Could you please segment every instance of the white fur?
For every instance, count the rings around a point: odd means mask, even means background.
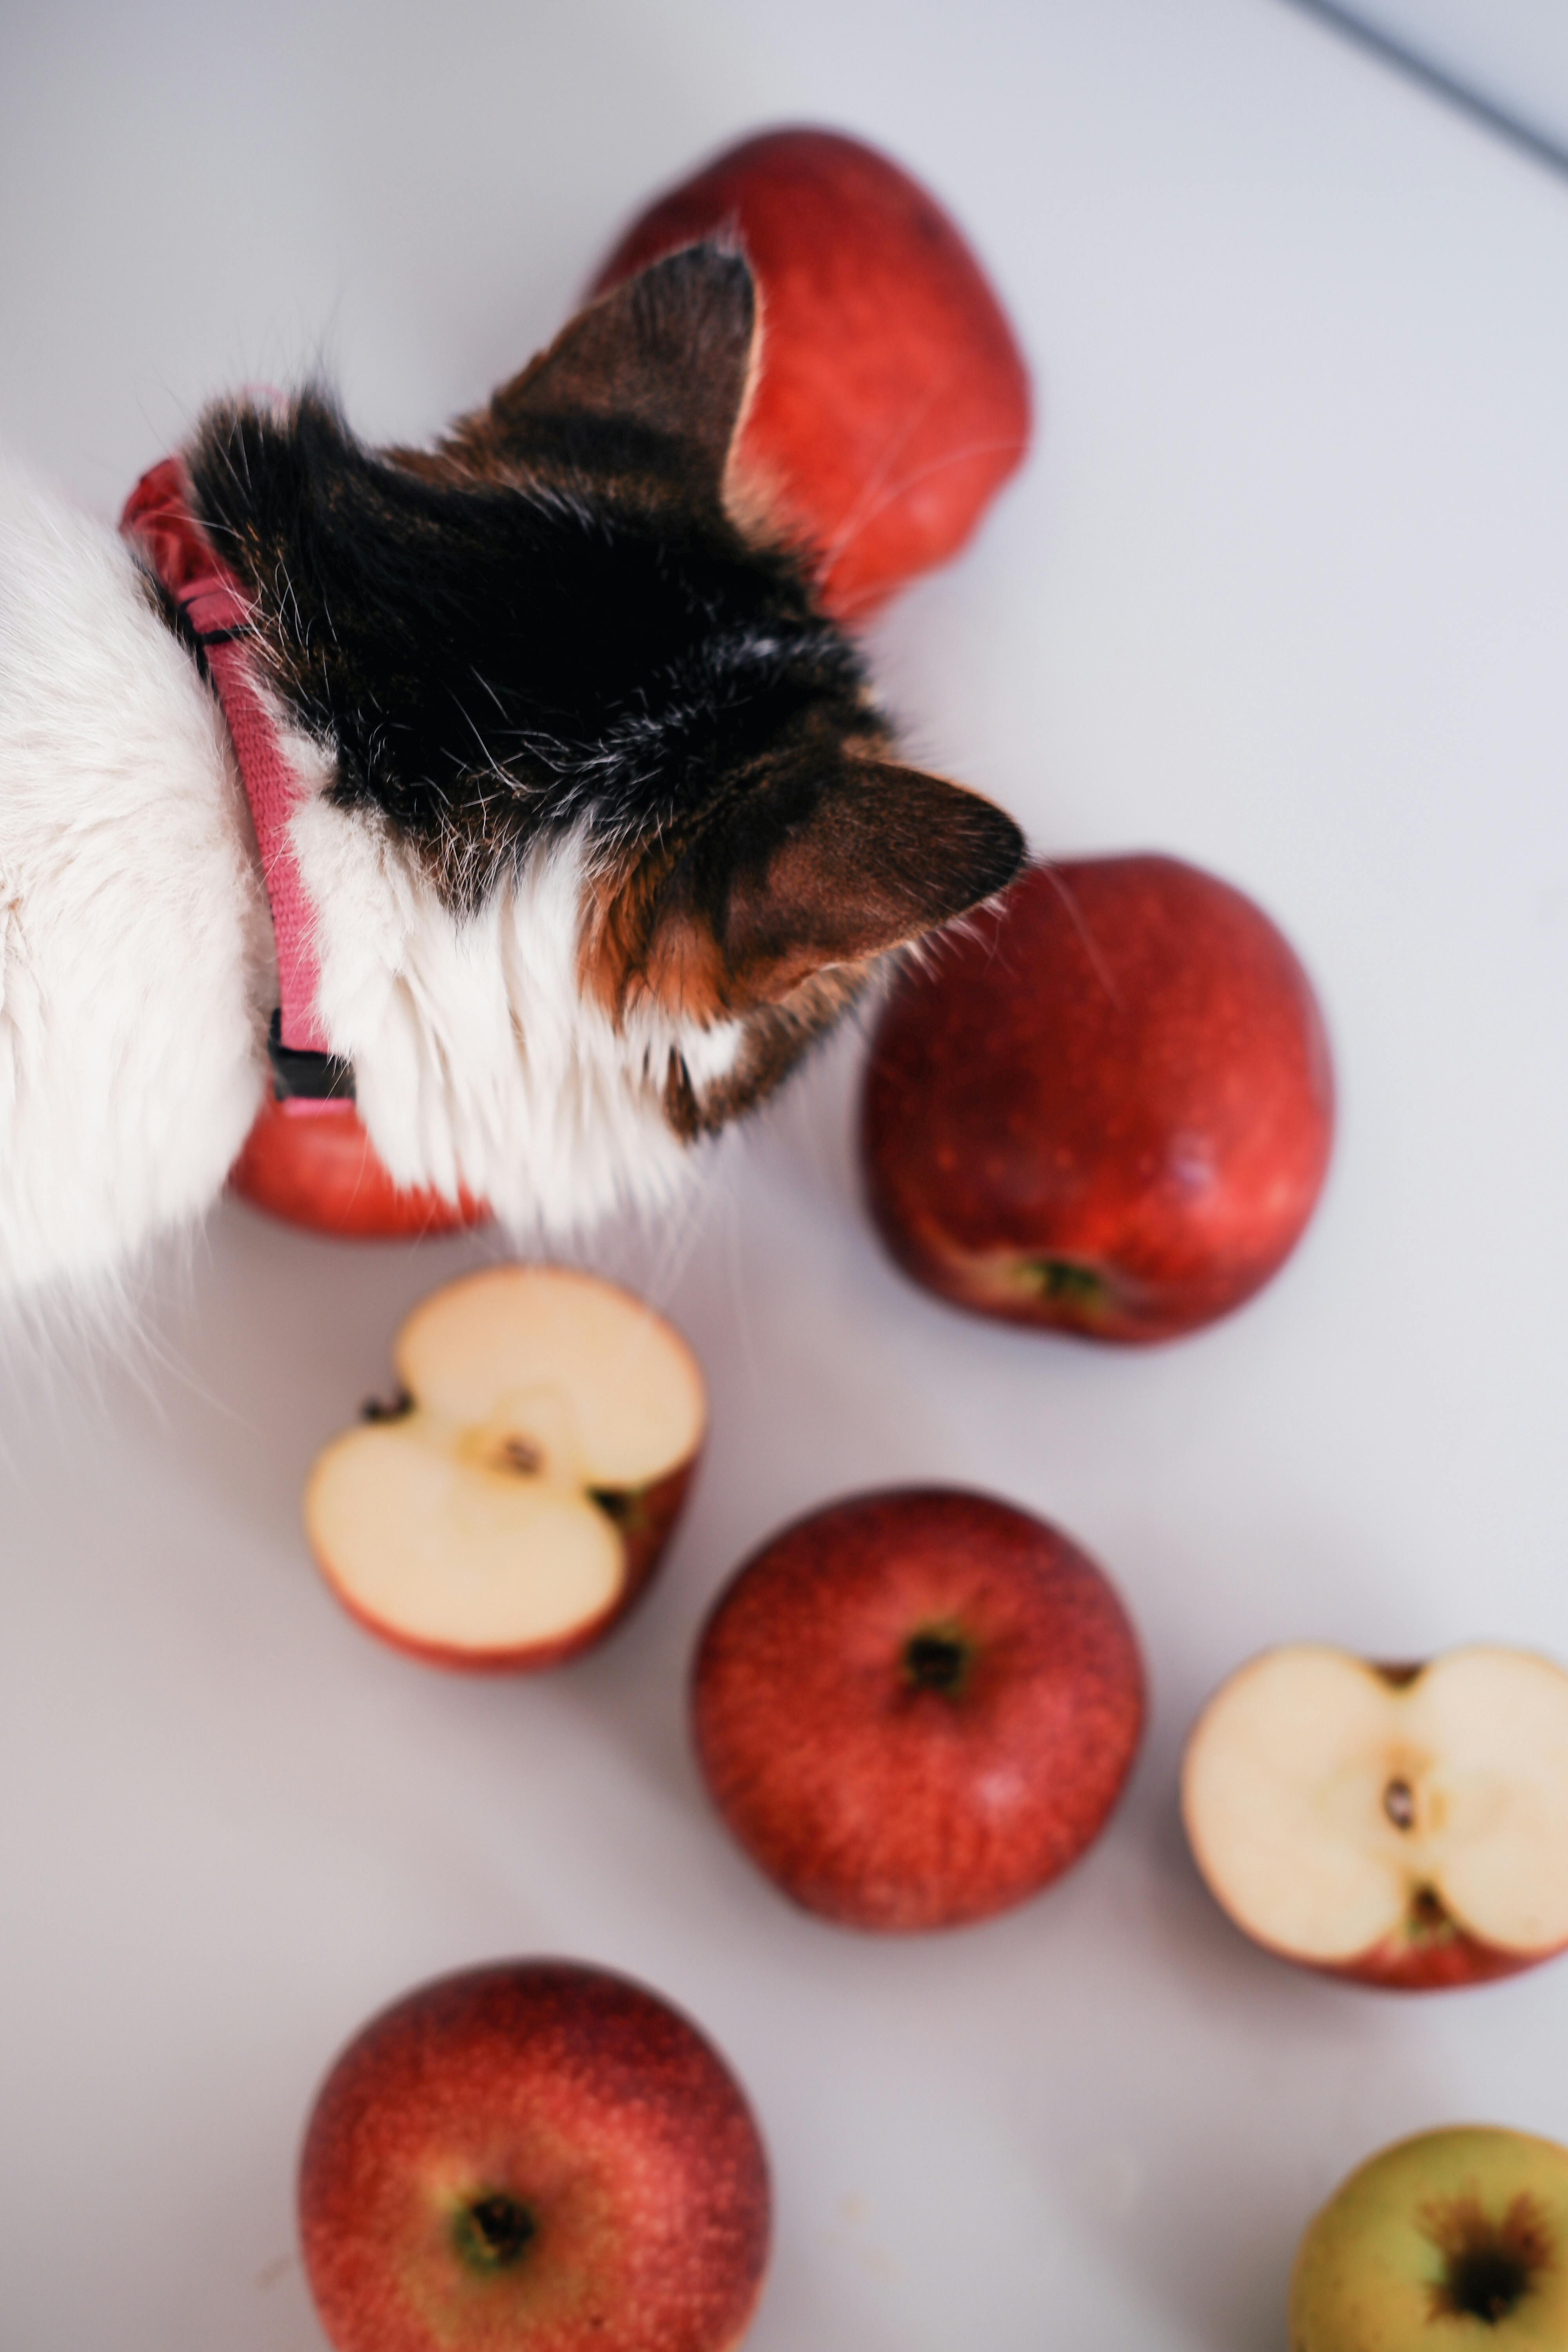
[[[0,1286],[17,1293],[60,1280],[83,1287],[113,1280],[153,1234],[196,1216],[216,1195],[255,1111],[260,1086],[261,1005],[269,985],[270,940],[248,826],[225,730],[188,657],[149,606],[120,538],[15,468],[0,468]]]
[[[730,1068],[741,1038],[738,1023],[703,1029],[644,1013],[617,1025],[579,992],[577,968],[585,856],[577,836],[538,849],[519,880],[494,888],[479,913],[458,919],[440,904],[410,853],[383,823],[334,808],[317,790],[296,814],[291,831],[307,890],[317,909],[320,1011],[334,1049],[353,1061],[361,1111],[390,1172],[401,1182],[431,1184],[452,1198],[460,1181],[511,1224],[563,1232],[590,1224],[622,1200],[658,1204],[673,1196],[689,1159],[660,1109],[670,1050],[683,1053],[697,1087]]]
[[[121,539],[18,470],[0,466],[0,1288],[14,1294],[115,1276],[151,1237],[197,1216],[217,1194],[262,1094],[265,1024],[275,995],[270,936],[256,849],[222,717],[187,656],[150,607]],[[682,1052],[698,1090],[732,1063],[741,1032],[637,1015],[621,1028],[579,994],[576,968],[584,862],[580,840],[555,844],[470,919],[451,916],[389,828],[330,805],[331,754],[295,739],[289,748],[302,793],[292,828],[307,890],[317,908],[321,1016],[332,1049],[353,1062],[366,1128],[395,1179],[487,1198],[513,1227],[582,1228],[622,1198],[656,1203],[669,1197],[689,1158],[659,1109],[670,1049]]]

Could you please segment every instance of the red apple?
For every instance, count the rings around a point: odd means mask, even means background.
[[[889,158],[856,140],[820,129],[785,128],[749,138],[658,199],[624,236],[599,273],[593,291],[602,292],[671,250],[711,236],[739,235],[762,293],[763,340],[758,374],[737,451],[732,488],[816,552],[819,591],[838,616],[864,615],[915,576],[952,555],[967,540],[996,491],[1021,461],[1030,439],[1029,375],[1005,313],[961,232],[931,196]]]
[[[976,1920],[1021,1902],[1060,1874],[1096,1839],[1121,1791],[1141,1739],[1145,1686],[1136,1639],[1117,1595],[1097,1566],[1061,1533],[1018,1509],[978,1493],[913,1489],[862,1496],[815,1513],[779,1534],[736,1575],[708,1621],[695,1664],[692,1700],[697,1757],[718,1810],[756,1864],[800,1905],[838,1923],[877,1930],[921,1930]]]
[[[335,1594],[355,1618],[398,1647],[439,1664],[500,1671],[552,1665],[603,1638],[645,1589],[679,1518],[701,1444],[706,1415],[702,1376],[687,1344],[666,1320],[618,1286],[572,1268],[507,1266],[471,1275],[434,1294],[403,1324],[394,1349],[399,1395],[325,1449],[310,1474],[303,1511],[311,1549]]]
[[[1568,2344],[1568,2147],[1521,2133],[1485,2126],[1429,2131],[1386,2148],[1355,2170],[1314,2219],[1300,2247],[1290,2285],[1288,2336],[1293,2352],[1456,2352],[1456,2347],[1489,2347],[1489,2352],[1554,2352]]]
[[[1420,1667],[1380,1667],[1328,1646],[1297,1645],[1270,1652],[1237,1672],[1209,1702],[1189,1741],[1183,1777],[1183,1815],[1198,1867],[1222,1908],[1250,1937],[1283,1958],[1363,1983],[1414,1991],[1465,1985],[1514,1974],[1568,1948],[1568,1672],[1533,1654],[1492,1647],[1463,1648]]]
[[[1275,1273],[1300,1236],[1321,1192],[1331,1149],[1334,1093],[1325,1031],[1306,972],[1271,920],[1237,890],[1188,865],[1160,856],[1127,856],[1030,867],[999,902],[939,940],[897,982],[875,1033],[864,1097],[862,1150],[871,1213],[892,1255],[915,1279],[955,1304],[1006,1319],[1117,1341],[1155,1341],[1195,1329],[1240,1305]]]
[[[268,1095],[229,1176],[230,1188],[253,1206],[287,1222],[341,1237],[361,1239],[411,1239],[453,1232],[486,1221],[489,1210],[464,1194],[454,1203],[431,1189],[396,1187],[375,1152],[352,1102],[331,1103],[293,1112]]]
[[[768,2250],[770,2200],[765,2154],[743,2093],[695,2027],[648,1991],[596,1968],[538,1959],[479,1969],[423,1986],[373,2020],[340,2056],[320,2093],[305,2135],[298,2205],[306,2273],[321,2322],[335,2352],[727,2352],[742,2338],[759,2291]]]

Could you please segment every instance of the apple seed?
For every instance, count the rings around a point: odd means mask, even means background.
[[[1402,1832],[1408,1832],[1414,1828],[1415,1821],[1415,1808],[1414,1793],[1407,1781],[1400,1778],[1390,1779],[1384,1790],[1383,1801],[1384,1812],[1391,1822]]]
[[[518,1475],[529,1476],[536,1475],[542,1468],[543,1457],[540,1449],[522,1437],[512,1435],[503,1441],[499,1450],[500,1464]]]

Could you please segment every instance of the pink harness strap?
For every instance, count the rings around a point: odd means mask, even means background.
[[[288,831],[299,793],[257,677],[247,639],[251,607],[238,580],[213,550],[192,514],[181,460],[171,457],[153,467],[136,483],[121,517],[121,530],[139,543],[161,583],[185,615],[207,665],[230,735],[257,837],[276,942],[279,1005],[274,1023],[274,1061],[282,1072],[278,1053],[327,1055],[331,1052],[316,1010],[319,968],[314,941],[314,919]],[[289,1096],[285,1108],[297,1112],[320,1108],[319,1101]],[[331,1091],[349,1092],[347,1081]]]

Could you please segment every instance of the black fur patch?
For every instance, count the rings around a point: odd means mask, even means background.
[[[629,845],[700,818],[728,782],[810,723],[886,737],[866,704],[862,667],[848,639],[818,612],[792,558],[747,545],[716,503],[691,499],[681,451],[642,425],[584,417],[573,427],[560,485],[423,478],[362,448],[322,397],[306,394],[281,417],[238,406],[211,415],[188,461],[196,511],[216,546],[257,596],[261,648],[297,720],[337,754],[335,797],[344,806],[374,805],[424,847],[447,896],[468,905],[542,833],[585,819],[607,843]]]

